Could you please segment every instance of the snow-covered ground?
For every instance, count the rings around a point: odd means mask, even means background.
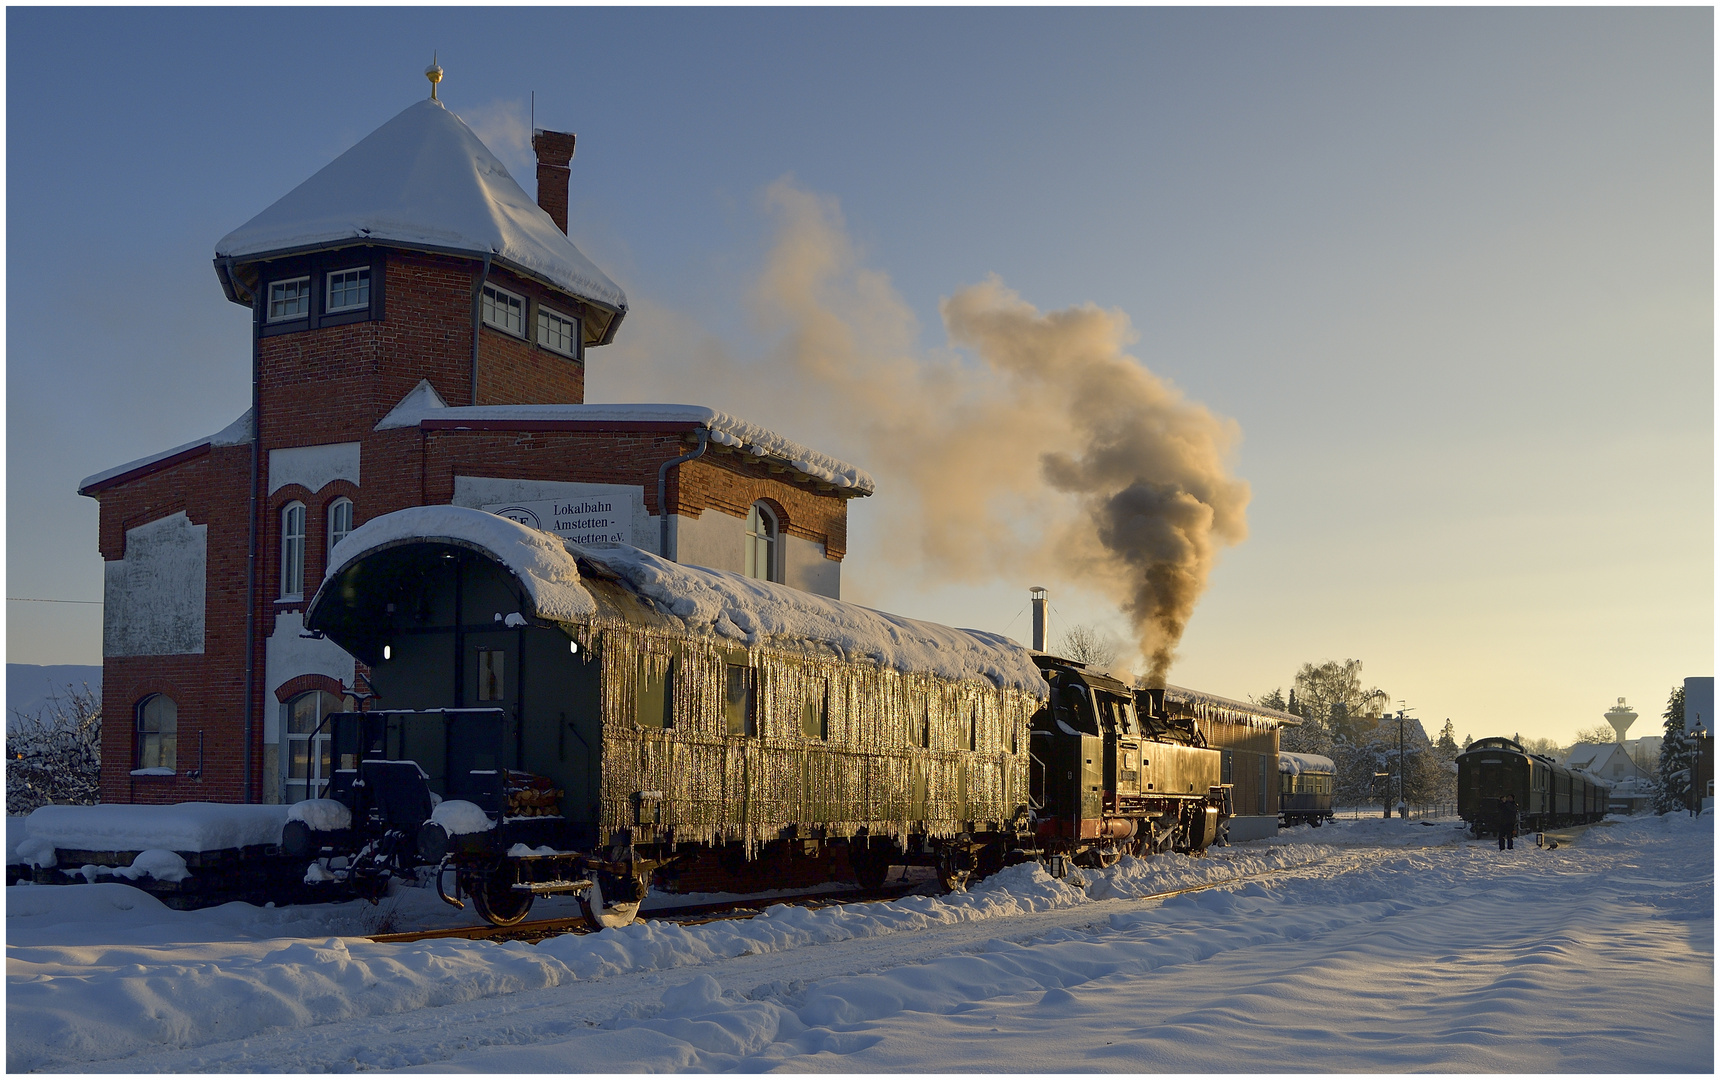
[[[1130,859],[1072,885],[1019,866],[963,894],[813,910],[777,907],[754,919],[685,927],[659,922],[526,944],[453,941],[377,945],[356,935],[457,916],[419,890],[405,890],[378,908],[357,904],[276,909],[237,905],[180,914],[125,884],[8,888],[7,1068],[88,1071],[346,1071],[360,1069],[511,1072],[716,1070],[867,1071],[1283,1071],[1712,1072],[1713,1062],[1713,819],[1676,816],[1609,820],[1548,851],[1525,844],[1507,854],[1468,839],[1450,822],[1342,821],[1192,858]]]

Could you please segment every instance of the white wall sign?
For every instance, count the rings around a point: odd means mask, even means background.
[[[633,524],[633,508],[630,501],[607,496],[595,495],[552,500],[483,505],[483,510],[535,528],[554,533],[576,544],[589,545],[632,544]]]

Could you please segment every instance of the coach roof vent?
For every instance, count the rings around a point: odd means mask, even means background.
[[[533,201],[474,132],[439,100],[422,99],[404,110],[252,219],[220,240],[216,247],[216,269],[229,298],[249,305],[260,261],[297,253],[368,244],[390,246],[483,259],[541,282],[590,305],[588,344],[610,342],[629,305],[623,291],[576,247],[565,233],[565,208],[559,222]]]

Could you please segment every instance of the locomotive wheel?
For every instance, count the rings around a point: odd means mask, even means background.
[[[530,910],[534,897],[530,891],[513,889],[510,875],[497,871],[471,884],[468,890],[477,914],[486,921],[497,926],[511,926],[523,921]]]
[[[628,890],[626,881],[612,875],[599,873],[594,876],[594,882],[590,889],[579,896],[579,905],[586,923],[594,930],[623,927],[632,924],[636,919],[643,898],[624,901],[605,901],[604,885],[607,881],[612,896],[630,895],[634,891],[643,891],[636,882],[634,890]]]

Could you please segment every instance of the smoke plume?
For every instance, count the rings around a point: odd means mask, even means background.
[[[868,468],[878,478],[879,499],[858,512],[887,514],[888,558],[939,581],[1034,581],[1106,595],[1132,620],[1150,682],[1161,684],[1220,548],[1245,539],[1248,486],[1227,469],[1240,430],[1149,371],[1125,350],[1138,338],[1125,314],[1089,304],[1042,313],[995,277],[957,291],[940,305],[950,349],[922,350],[914,316],[883,274],[863,266],[834,203],[783,180],[764,193],[778,230],[751,296],[752,314],[777,344],[764,356],[739,360],[684,319],[637,309],[617,350],[628,376],[603,381],[604,396],[661,397],[666,388],[769,425]]]

